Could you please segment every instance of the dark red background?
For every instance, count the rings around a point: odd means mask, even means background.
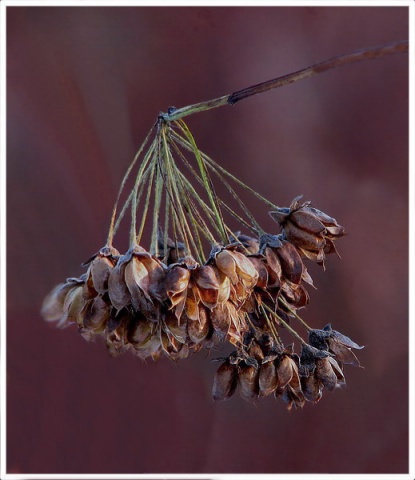
[[[319,404],[288,413],[281,402],[268,397],[255,407],[236,396],[228,402],[215,405],[209,394],[216,365],[208,360],[221,353],[198,354],[176,365],[166,360],[145,364],[128,354],[113,360],[100,342],[88,344],[73,329],[57,330],[38,315],[42,299],[55,284],[83,272],[80,264],[104,244],[111,210],[123,172],[160,111],[213,98],[344,53],[408,38],[408,10],[402,7],[216,8],[69,8],[11,7],[7,8],[8,64],[7,346],[7,468],[9,473],[400,473],[408,472],[408,57],[401,55],[347,66],[244,101],[236,105],[189,117],[187,121],[201,149],[277,204],[285,206],[298,194],[333,216],[347,229],[348,235],[337,243],[343,259],[328,258],[326,273],[312,264],[310,271],[319,290],[311,292],[311,304],[302,316],[316,328],[328,323],[368,347],[359,354],[365,369],[346,368],[347,389],[325,394]],[[266,209],[254,210],[260,222],[272,228]]]

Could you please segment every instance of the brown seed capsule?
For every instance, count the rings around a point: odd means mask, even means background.
[[[277,370],[274,362],[270,361],[265,363],[260,366],[259,381],[259,395],[263,396],[267,396],[271,394],[275,391],[278,386]]]
[[[187,339],[187,318],[183,315],[179,321],[176,316],[173,312],[170,311],[165,314],[164,320],[166,327],[171,334],[181,343],[185,343]]]
[[[317,217],[310,211],[306,209],[307,207],[301,208],[292,212],[290,216],[290,221],[296,224],[299,228],[307,231],[314,234],[320,234],[325,233],[326,230],[325,227]]]
[[[240,395],[246,400],[253,401],[258,398],[259,392],[258,377],[259,371],[257,367],[245,364],[241,362],[238,369],[239,391]]]
[[[231,315],[236,315],[236,310],[230,302],[223,303],[225,304],[220,304],[215,308],[211,311],[210,316],[211,321],[214,329],[222,340],[225,339],[229,331],[232,322]]]
[[[86,261],[83,265],[88,265],[87,278],[91,280],[93,288],[98,294],[103,295],[108,291],[108,280],[111,271],[114,267],[120,254],[114,247],[105,246],[99,250],[96,254]]]
[[[108,292],[110,300],[112,304],[116,309],[118,311],[127,306],[131,304],[131,295],[129,290],[125,282],[125,269],[131,257],[128,253],[119,258],[118,262],[115,267],[111,271],[108,280]]]
[[[210,309],[214,308],[218,304],[220,284],[214,269],[213,267],[208,265],[204,265],[197,268],[192,271],[191,278],[194,283],[197,290],[199,299],[204,305]]]
[[[331,391],[336,387],[337,383],[337,375],[334,370],[332,365],[328,357],[324,358],[316,359],[315,377],[319,379],[326,388]]]
[[[187,295],[187,290],[191,274],[188,269],[177,265],[170,268],[166,275],[165,284],[166,293],[171,303],[171,305],[178,319],[180,319],[185,307]]]
[[[258,273],[252,264],[245,255],[239,252],[224,249],[217,254],[215,258],[215,264],[219,270],[229,277],[233,285],[240,283],[242,283],[246,289],[252,289],[255,285],[258,277]]]
[[[47,295],[43,302],[41,312],[42,316],[48,321],[55,321],[60,320],[57,326],[60,327],[64,327],[68,325],[64,309],[65,300],[69,292],[73,290],[77,287],[83,285],[85,280],[85,275],[80,278],[68,278],[65,283],[60,284],[54,287],[51,292]]]
[[[229,363],[229,360],[226,360],[218,369],[215,375],[213,385],[212,394],[214,401],[221,401],[226,400],[232,396],[236,390],[238,377],[237,366]]]
[[[256,288],[260,288],[265,289],[267,286],[269,277],[267,268],[262,257],[256,256],[249,256],[248,258],[249,260],[253,265],[258,274],[258,280],[257,278]]]
[[[112,315],[106,325],[105,335],[108,351],[113,356],[117,356],[124,353],[129,349],[131,345],[128,340],[128,335],[129,325],[132,319],[131,313],[126,308],[116,316]]]
[[[299,284],[301,281],[304,266],[301,258],[296,248],[289,242],[283,240],[281,247],[274,249],[279,258],[281,264],[282,274],[284,278],[295,284]]]
[[[111,306],[103,297],[98,296],[94,299],[87,302],[80,315],[78,323],[81,328],[80,332],[84,338],[88,340],[92,338],[92,336],[103,333],[110,318]]]
[[[293,359],[287,355],[282,355],[279,362],[278,362],[276,371],[278,380],[278,385],[280,389],[282,389],[291,382],[295,371],[297,367]]]
[[[325,244],[325,240],[323,234],[314,234],[299,228],[295,224],[288,222],[283,230],[285,236],[289,242],[298,247],[305,249],[305,250],[318,251],[324,248]]]
[[[301,377],[301,385],[304,396],[307,401],[311,402],[316,403],[320,400],[322,396],[323,386],[322,382],[313,374],[311,374],[307,377]]]
[[[187,323],[188,330],[187,328],[188,335],[191,341],[197,344],[205,340],[209,332],[210,328],[209,314],[206,308],[200,305],[199,310],[199,316],[197,320],[188,320]]]

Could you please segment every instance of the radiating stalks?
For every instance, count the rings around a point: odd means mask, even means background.
[[[364,348],[328,325],[320,329],[313,329],[296,313],[308,304],[310,296],[305,286],[314,286],[304,262],[312,261],[324,267],[327,255],[338,252],[335,243],[346,231],[334,218],[296,197],[289,207],[279,207],[262,196],[200,150],[183,117],[201,111],[237,102],[252,95],[296,81],[340,65],[407,51],[407,42],[394,44],[335,58],[281,78],[262,83],[220,98],[161,114],[139,149],[122,180],[112,213],[106,245],[83,264],[88,270],[79,278],[70,278],[53,289],[43,302],[42,315],[49,321],[58,321],[59,327],[74,323],[87,341],[101,335],[113,356],[131,350],[142,359],[166,356],[175,361],[203,348],[211,349],[222,339],[236,348],[224,361],[215,375],[213,394],[214,400],[226,400],[239,388],[242,398],[251,401],[272,394],[286,402],[289,409],[320,400],[323,389],[333,390],[345,383],[343,365],[361,366],[353,350]],[[270,208],[272,222],[268,230],[263,229],[238,193],[240,187]],[[111,245],[128,208],[131,210],[129,250],[123,255]],[[222,183],[236,206],[235,210],[217,195],[213,181]],[[121,195],[136,168],[133,187],[119,212]],[[306,330],[309,339],[304,340],[290,322],[290,317],[295,317]],[[294,343],[285,347],[279,334],[282,327],[294,338]],[[227,222],[228,217],[250,233],[232,231]],[[145,248],[143,236],[147,226],[150,235],[149,250]],[[294,353],[297,347],[301,348],[301,354]]]

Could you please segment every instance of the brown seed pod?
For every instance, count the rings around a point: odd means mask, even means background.
[[[189,337],[191,341],[197,344],[205,340],[209,333],[210,329],[210,323],[209,314],[206,308],[200,305],[197,320],[187,320],[187,332]]]
[[[265,259],[261,256],[249,256],[248,259],[253,265],[258,274],[257,281],[255,287],[264,289],[267,287],[269,276],[267,268],[265,264]]]
[[[281,265],[282,273],[283,277],[293,283],[298,284],[301,282],[303,271],[304,266],[301,258],[296,248],[291,243],[286,241],[282,241],[282,246],[274,249],[279,258]]]
[[[57,325],[59,327],[64,327],[68,325],[67,318],[64,307],[66,298],[69,293],[77,287],[83,285],[85,280],[85,275],[80,278],[68,278],[65,283],[62,283],[54,287],[44,300],[42,305],[41,312],[42,316],[48,321],[55,321],[60,320]],[[68,303],[65,307],[68,308]]]
[[[220,304],[215,308],[211,311],[210,316],[213,328],[218,335],[221,340],[225,339],[229,331],[232,320],[231,316],[236,315],[236,310],[234,306],[229,302],[223,303],[225,304]]]
[[[257,367],[245,364],[241,362],[238,369],[239,393],[244,399],[249,401],[253,401],[257,399],[259,395],[259,388],[258,381],[259,371]]]
[[[276,366],[273,360],[268,362],[264,363],[260,366],[259,381],[259,396],[267,396],[271,394],[275,391],[278,386],[278,380]]]
[[[322,397],[323,385],[321,381],[316,377],[314,373],[306,377],[300,377],[301,385],[304,396],[306,400],[310,402],[317,403]]]
[[[176,264],[169,269],[166,275],[165,282],[165,287],[167,296],[171,303],[171,307],[174,311],[178,319],[180,319],[185,307],[187,295],[187,290],[191,276],[190,271],[186,268]]]
[[[108,280],[108,294],[111,302],[117,311],[119,311],[131,304],[131,295],[129,290],[125,282],[125,269],[128,263],[132,256],[127,252],[127,254],[120,257],[115,267],[111,271]]]
[[[111,304],[102,297],[98,296],[96,298],[87,302],[81,312],[79,316],[78,324],[80,328],[80,333],[86,340],[90,340],[94,336],[103,333],[110,318],[111,310]]]
[[[204,265],[193,270],[191,274],[191,279],[195,286],[198,295],[198,299],[208,308],[211,309],[217,306],[219,297],[220,284],[214,268],[208,265]]]
[[[283,233],[287,240],[294,245],[301,248],[306,250],[317,251],[322,250],[325,246],[325,240],[323,234],[314,234],[299,228],[295,224],[288,222],[283,229]]]
[[[108,351],[113,356],[117,356],[126,352],[131,346],[128,339],[129,330],[129,326],[132,320],[132,313],[125,309],[115,315],[110,316],[108,323],[106,325],[105,335]]]
[[[227,360],[221,364],[216,373],[214,379],[212,391],[212,396],[215,401],[221,401],[226,400],[231,397],[234,393],[237,387],[238,375],[237,366],[229,363],[229,360]]]
[[[114,247],[106,246],[102,248],[93,256],[90,259],[83,263],[84,267],[88,265],[87,277],[91,282],[93,288],[98,294],[103,295],[108,291],[108,281],[111,270],[114,268],[120,254]]]
[[[337,384],[337,375],[334,370],[332,365],[328,357],[316,359],[315,375],[322,383],[330,391],[334,390]]]

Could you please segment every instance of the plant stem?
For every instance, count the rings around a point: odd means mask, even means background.
[[[408,52],[408,41],[401,41],[395,43],[361,50],[345,55],[332,58],[325,61],[303,69],[247,88],[210,100],[177,109],[173,107],[169,108],[168,113],[161,113],[159,119],[169,122],[177,120],[195,113],[208,110],[226,105],[232,105],[239,101],[258,93],[262,93],[271,89],[281,87],[340,66],[366,60],[380,58],[391,54]]]

